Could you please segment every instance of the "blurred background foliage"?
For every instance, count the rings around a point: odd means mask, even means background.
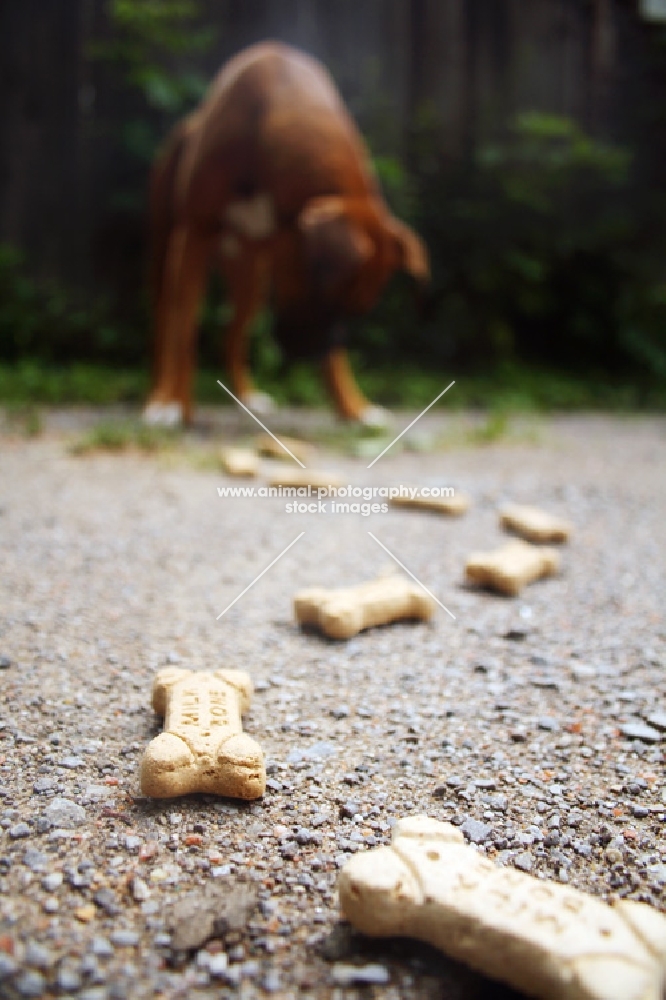
[[[666,398],[666,199],[661,177],[655,182],[655,152],[626,136],[621,142],[593,136],[571,117],[532,110],[520,111],[499,122],[492,135],[452,156],[443,149],[437,111],[426,99],[417,107],[407,135],[397,141],[381,92],[365,102],[362,124],[384,192],[395,213],[419,230],[431,252],[433,279],[429,300],[417,310],[406,281],[396,279],[373,314],[355,325],[352,340],[366,384],[385,402],[418,402],[430,392],[433,372],[467,372],[485,386],[484,373],[494,372],[508,394],[525,386],[536,399],[535,372],[544,369],[545,403],[577,406],[593,398],[552,373],[560,372],[604,386],[628,380],[633,388],[616,396],[629,405],[653,404]],[[201,67],[217,36],[196,0],[108,0],[108,31],[88,45],[87,59],[105,66],[129,104],[120,133],[113,138],[132,167],[124,172],[113,193],[114,206],[141,215],[149,164],[171,124],[200,100],[210,75]],[[78,362],[80,375],[51,393],[85,397],[86,364],[104,364],[129,369],[146,365],[150,316],[140,285],[119,304],[108,291],[90,295],[31,275],[30,261],[13,246],[0,244],[0,395],[6,389],[8,365],[16,365],[26,385],[37,379],[35,366]],[[288,369],[270,335],[271,315],[266,311],[256,323],[252,351],[260,381],[297,402],[318,402],[321,394],[306,365]],[[213,278],[201,325],[200,356],[203,367],[220,368],[220,331],[229,315],[221,285]],[[126,378],[118,394],[136,399],[146,390],[144,378]],[[666,129],[666,94],[649,111],[655,129]],[[664,55],[664,30],[654,30],[651,43],[656,61]],[[605,387],[596,394],[600,402],[610,402]]]

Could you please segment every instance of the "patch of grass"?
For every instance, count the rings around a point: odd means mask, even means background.
[[[505,364],[485,373],[464,374],[451,370],[439,372],[406,367],[366,370],[356,359],[354,366],[362,389],[373,401],[391,408],[404,407],[414,409],[426,407],[454,378],[456,383],[436,405],[448,410],[481,409],[494,413],[505,412],[600,410],[623,412],[638,411],[666,411],[666,381],[641,381],[623,378],[610,379],[599,374],[581,375],[520,365]],[[119,369],[87,364],[61,368],[25,359],[14,365],[0,365],[0,402],[13,405],[70,404],[107,405],[117,403],[141,404],[147,397],[150,381],[147,370]],[[329,406],[317,365],[303,363],[259,379],[260,387],[284,405]],[[223,406],[236,404],[217,384],[217,378],[228,384],[225,372],[201,369],[196,376],[195,397],[198,402]]]
[[[37,437],[42,433],[43,427],[43,422],[41,414],[38,408],[31,403],[20,403],[7,406],[6,411],[6,419],[10,429],[19,431],[24,437],[29,438]]]
[[[103,421],[90,430],[81,438],[70,445],[69,449],[70,453],[79,456],[98,451],[120,452],[132,448],[147,453],[155,453],[172,447],[181,434],[177,431],[147,426],[139,422],[123,421]]]

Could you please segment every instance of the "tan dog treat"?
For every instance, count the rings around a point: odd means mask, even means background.
[[[486,586],[509,596],[516,596],[525,585],[536,580],[556,574],[560,567],[560,556],[554,549],[535,547],[519,540],[514,540],[491,552],[472,554],[466,562],[466,576],[469,581],[482,586]]]
[[[434,512],[450,516],[458,516],[464,514],[470,506],[470,498],[464,494],[458,494],[450,497],[396,497],[390,498],[390,505],[401,508],[410,508]]]
[[[394,828],[391,845],[355,855],[344,867],[337,882],[343,914],[363,933],[376,936],[410,936],[436,946],[451,957],[542,1000],[661,1000],[666,970],[666,917],[644,904],[622,900],[612,906],[565,885],[540,880],[512,869],[497,866],[465,844],[462,833],[452,825],[421,816],[400,820]]]
[[[530,542],[537,543],[560,543],[568,541],[571,533],[571,525],[566,521],[534,507],[518,505],[507,505],[500,513],[500,524],[502,528],[513,533]]]
[[[336,488],[342,486],[343,482],[338,475],[319,470],[301,469],[290,466],[278,469],[271,469],[268,480],[268,485],[274,487],[305,488],[309,486],[313,489],[322,489],[332,487]]]
[[[315,451],[312,445],[297,439],[286,436],[280,437],[279,441],[286,446],[287,452],[270,434],[261,434],[255,440],[255,448],[259,455],[269,458],[284,460],[288,457],[289,452],[302,463],[307,464],[313,460]]]
[[[321,587],[302,591],[295,595],[294,602],[295,615],[300,625],[316,627],[329,637],[336,639],[348,639],[364,629],[400,620],[417,618],[428,621],[435,609],[435,602],[416,584],[395,575],[349,588],[330,590]]]
[[[257,454],[253,451],[248,449],[232,448],[226,448],[221,451],[220,457],[223,470],[229,475],[239,477],[253,477],[257,475],[259,468],[259,462]]]
[[[154,797],[173,797],[197,791],[243,799],[254,799],[264,795],[266,778],[263,752],[259,744],[242,730],[241,716],[249,707],[252,685],[249,675],[240,670],[220,670],[213,672],[201,672],[167,667],[157,673],[153,686],[152,701],[154,710],[164,717],[164,731],[151,741],[141,760],[140,781],[143,794]]]

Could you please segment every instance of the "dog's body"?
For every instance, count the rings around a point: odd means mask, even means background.
[[[271,294],[278,339],[290,354],[324,354],[324,371],[338,411],[343,417],[371,422],[373,409],[357,388],[340,341],[339,324],[343,317],[368,311],[393,273],[402,267],[420,281],[428,280],[428,256],[418,236],[391,216],[378,189],[363,142],[327,72],[312,59],[279,43],[261,43],[238,54],[221,70],[200,107],[177,125],[154,167],[151,184],[152,278],[156,329],[154,386],[146,411],[147,419],[158,424],[190,419],[197,314],[211,265],[217,262],[225,278],[234,312],[226,340],[226,359],[234,393],[251,408],[262,405],[261,394],[254,392],[245,359],[246,334],[257,311]]]

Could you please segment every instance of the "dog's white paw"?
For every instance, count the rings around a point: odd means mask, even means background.
[[[181,403],[175,401],[167,403],[155,401],[148,404],[143,411],[143,419],[144,423],[150,426],[171,428],[179,427],[183,421],[183,409]]]
[[[260,415],[268,415],[274,412],[277,408],[275,402],[268,394],[258,391],[254,391],[243,397],[242,401],[251,412]]]
[[[390,412],[380,406],[372,405],[363,410],[359,418],[358,422],[361,426],[378,430],[386,429],[387,430],[391,428],[393,422]]]

